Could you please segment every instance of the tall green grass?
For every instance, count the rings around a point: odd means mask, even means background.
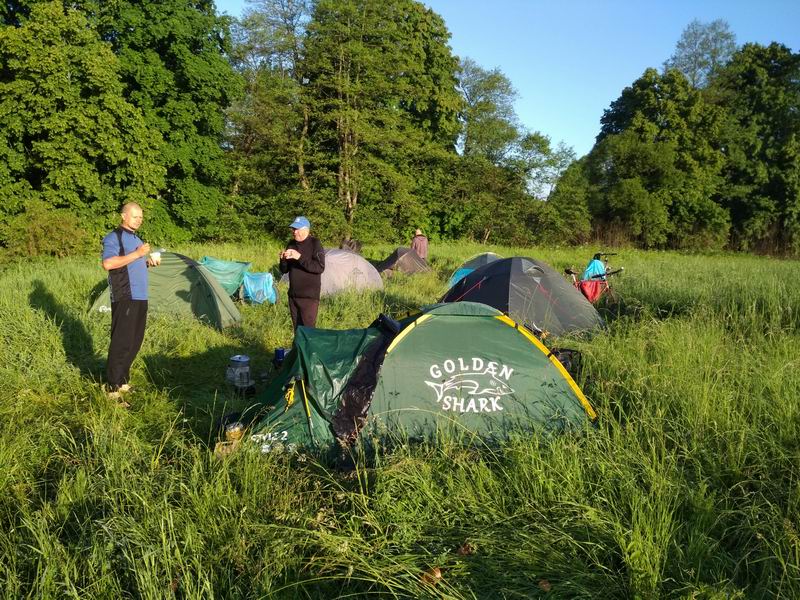
[[[449,598],[751,598],[800,597],[800,400],[800,266],[795,262],[731,255],[696,256],[628,251],[617,257],[627,270],[615,283],[616,300],[600,307],[611,326],[595,338],[553,340],[584,352],[583,388],[600,414],[599,425],[583,434],[544,440],[521,436],[500,447],[467,448],[454,444],[396,446],[342,473],[315,456],[262,455],[244,450],[220,461],[211,454],[217,418],[242,404],[224,385],[224,369],[231,354],[249,353],[256,373],[267,371],[274,347],[290,346],[292,335],[284,297],[280,306],[243,307],[243,324],[222,334],[191,320],[151,317],[144,346],[133,368],[133,408],[124,411],[105,399],[100,383],[108,340],[108,319],[85,312],[103,277],[97,260],[34,261],[6,266],[0,275],[0,590],[4,597],[65,598],[330,598],[334,597]],[[487,247],[456,244],[432,247],[432,274],[390,279],[383,293],[345,294],[322,302],[319,326],[335,328],[364,327],[381,311],[396,315],[441,297],[448,276],[463,260]],[[275,267],[278,245],[188,246],[176,249],[197,258],[206,255],[252,261],[257,271]],[[490,248],[504,255],[533,255],[559,268],[583,265],[593,250],[546,248]],[[384,258],[392,247],[366,247],[368,258]],[[438,566],[440,581],[424,574]]]

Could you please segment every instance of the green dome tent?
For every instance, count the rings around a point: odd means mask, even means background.
[[[283,368],[258,401],[262,416],[253,423],[251,439],[266,452],[274,448],[325,447],[337,442],[351,444],[365,426],[372,432],[403,432],[411,436],[428,438],[438,430],[502,440],[512,430],[560,431],[577,428],[597,417],[589,402],[558,360],[529,332],[498,311],[482,304],[464,302],[429,307],[403,322],[377,322],[367,329],[336,331],[300,327]]]
[[[170,252],[162,252],[160,266],[148,269],[148,308],[151,313],[163,313],[193,316],[219,329],[238,323],[241,319],[240,313],[226,292],[207,269],[188,257]],[[106,287],[91,307],[91,312],[111,313],[110,289]]]

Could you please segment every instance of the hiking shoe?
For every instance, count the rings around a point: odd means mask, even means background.
[[[133,387],[127,383],[120,386],[119,385],[118,391],[124,393],[132,392],[133,391]]]
[[[130,408],[130,404],[124,400],[122,396],[122,392],[118,391],[111,391],[107,393],[107,397],[111,400],[115,401],[118,406],[125,409]]]

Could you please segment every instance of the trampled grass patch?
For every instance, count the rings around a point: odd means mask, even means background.
[[[41,260],[5,266],[0,276],[0,577],[4,597],[288,598],[381,597],[791,598],[800,596],[800,400],[800,265],[795,262],[736,255],[700,256],[624,250],[616,259],[627,270],[615,283],[616,299],[601,306],[610,328],[592,339],[568,338],[554,342],[583,351],[582,387],[600,414],[597,427],[581,435],[545,439],[521,436],[500,447],[465,448],[457,444],[396,446],[356,463],[355,471],[339,471],[319,456],[264,455],[243,450],[222,461],[211,454],[218,418],[243,403],[225,386],[224,371],[231,354],[250,354],[255,374],[271,373],[269,362],[276,347],[289,347],[292,337],[284,290],[279,306],[242,306],[242,325],[220,333],[197,322],[153,316],[132,377],[138,390],[128,411],[107,402],[101,388],[110,320],[86,311],[104,276],[96,259]],[[366,327],[381,311],[395,316],[440,298],[450,273],[465,259],[481,251],[534,256],[559,269],[584,266],[594,249],[512,248],[433,244],[430,275],[389,278],[384,292],[349,293],[322,301],[319,326],[334,328]],[[274,269],[279,245],[266,242],[261,245],[193,245],[175,249],[198,259],[204,255],[252,261],[254,270]],[[393,247],[365,247],[366,258],[383,259]]]

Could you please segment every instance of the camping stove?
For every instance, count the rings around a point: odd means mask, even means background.
[[[226,370],[226,380],[233,385],[238,394],[251,394],[255,391],[253,382],[250,371],[250,358],[246,355],[236,355],[231,358],[228,366]]]

